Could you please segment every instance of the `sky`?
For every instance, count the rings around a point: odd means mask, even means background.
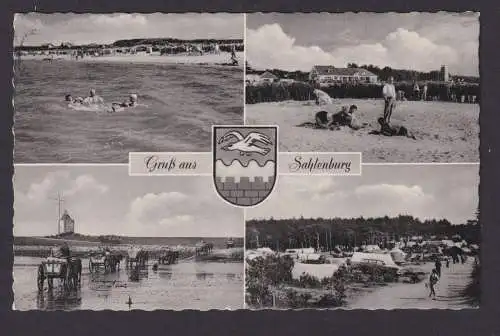
[[[50,14],[29,13],[25,14],[16,14],[14,18],[14,45],[19,45],[26,34],[34,30],[34,33],[28,34],[24,42],[25,45],[40,45],[46,43],[60,44],[62,42],[70,42],[74,44],[82,44],[97,43],[108,44],[120,39],[170,37],[184,39],[210,38],[223,39],[243,39],[244,33],[244,18],[242,14],[236,14],[218,13],[214,14],[204,13],[168,14],[157,13],[149,14],[130,14],[126,13],[108,14],[68,14],[62,13]]]
[[[246,219],[290,218],[303,216],[307,218],[326,218],[339,217],[343,218],[397,216],[402,213],[422,219],[446,219],[453,224],[463,224],[469,219],[474,219],[479,200],[478,188],[479,180],[479,165],[444,165],[363,165],[362,176],[337,177],[323,176],[280,176],[272,193],[260,206],[246,210]]]
[[[128,165],[113,166],[16,166],[14,178],[14,227],[13,231],[15,236],[32,236],[57,234],[58,209],[56,200],[58,191],[62,193],[65,200],[64,206],[75,220],[75,231],[82,234],[163,237],[220,237],[243,236],[244,228],[243,210],[225,203],[216,193],[212,177],[128,176]]]
[[[478,50],[479,46],[479,13],[420,13],[342,13],[338,14],[318,13],[301,14],[259,13],[247,15],[246,50],[247,60],[252,67],[259,69],[277,68],[290,71],[298,70],[310,71],[313,65],[333,65],[337,67],[344,67],[351,62],[359,64],[372,64],[380,67],[389,66],[393,68],[423,71],[438,70],[442,64],[448,65],[451,74],[478,76],[479,72]]]

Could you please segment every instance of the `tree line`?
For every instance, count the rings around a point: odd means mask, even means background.
[[[339,245],[353,248],[365,244],[371,244],[388,245],[390,241],[403,239],[413,236],[423,236],[428,238],[432,236],[443,239],[458,235],[470,243],[478,244],[480,240],[480,226],[477,220],[470,220],[463,224],[453,225],[447,219],[435,220],[436,219],[422,221],[412,216],[402,215],[397,217],[359,218],[332,218],[326,219],[322,218],[260,219],[249,220],[246,224],[246,248],[267,247],[282,251],[288,248],[298,248],[317,247],[331,249],[335,246]]]

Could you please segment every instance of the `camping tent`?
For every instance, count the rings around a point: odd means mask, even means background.
[[[301,275],[305,274],[316,277],[319,280],[326,278],[332,277],[334,273],[338,270],[341,265],[339,264],[310,264],[296,263],[292,270],[292,275],[293,279],[299,279]]]
[[[396,264],[404,262],[406,254],[401,250],[397,248],[395,248],[390,251],[390,254],[393,260]]]
[[[303,263],[320,263],[324,262],[324,256],[323,258],[321,254],[313,253],[309,253],[311,254],[300,254],[298,257],[299,261]]]
[[[351,264],[355,265],[358,264],[374,264],[390,268],[399,270],[399,266],[396,265],[390,254],[368,253],[355,252],[351,258],[350,257]]]
[[[381,250],[379,246],[377,245],[367,245],[363,247],[363,251],[368,253],[373,252],[377,252]]]

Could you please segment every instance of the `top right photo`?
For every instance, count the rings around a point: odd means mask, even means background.
[[[479,163],[479,114],[480,110],[479,43],[479,12],[451,13],[414,13],[351,13],[247,14],[246,25],[245,119],[248,125],[279,125],[279,151],[298,152],[361,152],[364,163]]]

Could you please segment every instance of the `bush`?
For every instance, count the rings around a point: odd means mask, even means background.
[[[305,82],[294,82],[290,84],[280,82],[276,82],[271,84],[266,84],[246,87],[246,104],[252,104],[264,102],[272,102],[288,100],[304,101],[313,99],[312,94],[314,90],[314,86]],[[341,83],[320,89],[334,98],[375,99],[382,97],[382,84],[362,83]],[[476,96],[476,101],[480,102],[480,87],[476,84],[468,84],[449,86],[444,83],[435,83],[428,83],[427,99],[429,100],[433,97],[440,101],[452,101],[454,96],[458,101],[462,95],[469,96],[467,95]],[[403,91],[407,98],[412,97],[413,93],[413,85],[410,83],[396,83],[396,91]]]
[[[264,306],[272,305],[272,297],[271,286],[276,286],[280,284],[292,282],[292,271],[294,263],[292,259],[288,256],[282,257],[282,258],[275,256],[269,256],[265,258],[260,257],[247,261],[246,273],[247,303],[255,305]]]

